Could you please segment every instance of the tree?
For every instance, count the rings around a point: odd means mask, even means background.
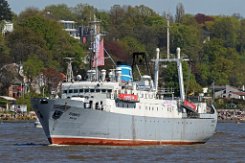
[[[58,71],[53,68],[47,68],[43,70],[44,79],[45,83],[45,87],[46,85],[47,87],[48,92],[55,91],[56,91],[59,84],[61,82],[64,80],[62,74],[58,72]]]
[[[245,19],[244,19],[240,21],[240,27],[238,37],[238,51],[242,53],[243,55],[245,52]]]
[[[207,80],[208,84],[215,82],[215,84],[218,84],[223,85],[229,83],[229,79],[233,69],[234,69],[234,64],[237,59],[238,61],[238,55],[235,51],[234,49],[226,48],[223,45],[223,40],[217,39],[213,39],[205,44],[204,48],[204,52],[205,56],[203,56],[202,60],[202,64],[206,64],[206,66],[202,65],[199,70],[203,70],[205,75],[201,80]],[[206,76],[206,74],[208,70],[208,74]],[[198,72],[201,73],[203,72]]]
[[[196,14],[195,17],[196,21],[200,24],[204,24],[208,21],[214,21],[214,18],[210,16],[205,15],[200,13]]]
[[[97,11],[98,10],[93,7],[93,6],[86,4],[79,4],[73,8],[71,8],[71,10],[75,17],[77,22],[79,22],[84,25],[89,25],[89,22],[93,20],[95,15],[98,16],[96,15]]]
[[[113,59],[117,60],[126,61],[128,59],[128,55],[127,52],[123,46],[121,42],[117,41],[109,41],[105,43],[105,47],[110,54],[113,54]]]
[[[58,5],[54,5],[46,6],[43,12],[45,16],[45,17],[50,18],[57,20],[74,20],[75,22],[76,18],[75,15],[74,15],[69,7],[65,4],[60,4]]]
[[[176,10],[175,21],[178,23],[182,23],[182,19],[185,14],[185,12],[184,7],[182,3],[178,3],[177,7],[176,5]]]
[[[219,59],[215,60],[211,66],[210,67],[210,78],[213,82],[214,80],[216,84],[220,85],[224,85],[228,83],[229,83],[229,77],[232,71],[233,66],[233,62],[232,61],[225,58],[221,56]]]
[[[9,50],[11,50],[7,47],[6,43],[3,38],[1,34],[0,37],[0,67],[1,67],[5,64],[10,62],[11,60],[9,54]]]
[[[0,73],[0,91],[1,89],[0,94],[2,95],[6,95],[8,91],[9,86],[12,84],[20,84],[22,82],[22,78],[19,74],[19,65],[18,65],[14,63],[10,64],[7,64],[2,67],[1,66]]]
[[[238,33],[240,27],[240,23],[239,22],[236,18],[232,17],[222,17],[220,18],[215,20],[213,27],[211,30],[212,35],[211,35],[212,37],[220,39],[224,41],[224,45],[225,47],[229,47],[233,48],[236,47],[237,43]]]
[[[145,50],[145,49],[144,45],[143,45],[136,40],[135,38],[127,36],[128,37],[124,37],[122,41],[122,43],[128,54],[129,55],[133,54],[135,52],[144,52]]]
[[[176,49],[176,47],[180,47],[182,50],[183,54],[186,54],[195,64],[198,60],[198,55],[202,45],[201,42],[200,35],[201,37],[201,28],[200,30],[199,26],[182,24],[181,24],[173,24],[171,30],[171,44],[170,46],[172,53],[175,53]]]
[[[244,85],[245,81],[245,74],[244,76],[245,68],[245,60],[244,56],[241,56],[238,61],[233,64],[237,66],[234,66],[234,67],[229,77],[229,82],[230,80],[231,85],[242,87]]]
[[[17,25],[16,24],[14,32],[10,33],[6,38],[7,44],[10,49],[10,55],[13,62],[18,63],[26,61],[30,54],[36,54],[38,55],[40,59],[45,60],[47,61],[48,57],[48,53],[49,53],[45,43],[45,41],[41,36],[37,34],[32,30],[23,26]]]
[[[28,78],[30,82],[29,84],[32,83],[33,79],[38,75],[40,74],[44,67],[44,65],[42,61],[35,55],[32,55],[28,57],[27,61],[25,61],[23,65],[24,69],[24,73]]]
[[[7,1],[5,0],[0,0],[0,22],[3,20],[12,20],[12,16],[11,9],[10,10],[9,5]]]
[[[62,71],[65,67],[64,57],[74,57],[76,60],[75,64],[78,65],[81,63],[81,58],[83,54],[83,50],[81,46],[78,41],[71,37],[69,35],[56,20],[46,18],[44,14],[38,10],[32,9],[28,9],[20,14],[16,21],[16,26],[14,32],[10,34],[6,39],[8,42],[9,47],[11,47],[11,55],[16,63],[22,62],[26,61],[30,54],[34,54],[43,62],[45,67],[50,67],[57,68]]]

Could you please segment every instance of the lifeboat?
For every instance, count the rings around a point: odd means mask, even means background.
[[[183,105],[184,107],[191,110],[195,112],[197,111],[197,105],[196,107],[195,103],[192,102],[187,100],[184,100]]]
[[[139,102],[138,96],[133,94],[127,94],[119,93],[117,97],[118,102],[119,101],[132,102]]]

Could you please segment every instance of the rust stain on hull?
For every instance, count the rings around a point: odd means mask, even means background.
[[[188,145],[199,144],[203,144],[206,142],[193,142],[175,141],[153,141],[135,140],[122,140],[104,139],[85,138],[49,138],[49,140],[50,144],[65,145],[101,145],[120,146],[136,146],[155,145]]]

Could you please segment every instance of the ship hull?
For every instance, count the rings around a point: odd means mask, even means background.
[[[204,143],[214,134],[217,122],[217,115],[215,114],[202,118],[171,118],[151,117],[120,114],[100,110],[84,109],[81,101],[64,100],[60,99],[52,100],[46,100],[40,103],[41,99],[33,99],[32,102],[33,107],[43,127],[45,133],[48,139],[51,144],[66,145],[111,145],[128,146],[151,145],[162,145],[166,144],[181,145]]]

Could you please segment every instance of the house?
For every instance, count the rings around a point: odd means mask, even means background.
[[[21,85],[21,83],[19,84],[11,84],[8,89],[8,95],[9,97],[18,98],[22,96],[24,92],[23,93],[24,89],[24,86]]]
[[[14,29],[13,24],[14,23],[9,22],[4,20],[3,23],[2,35],[4,36],[7,32],[13,32]]]
[[[0,111],[10,111],[14,104],[15,104],[16,100],[15,98],[7,96],[0,96]]]
[[[243,99],[244,101],[245,97],[245,92],[238,88],[230,86],[231,85],[226,85],[224,86],[214,86],[214,97],[217,98],[228,98],[239,99]]]
[[[76,22],[74,21],[60,20],[59,19],[59,23],[63,25],[64,30],[68,32],[70,36],[74,38],[79,40],[80,39],[79,32],[76,26]]]
[[[6,95],[11,97],[18,98],[22,96],[25,93],[26,89],[25,89],[26,87],[24,79],[20,72],[21,69],[19,64],[13,63],[9,64],[7,64],[0,68],[0,85],[1,93],[2,95]]]

